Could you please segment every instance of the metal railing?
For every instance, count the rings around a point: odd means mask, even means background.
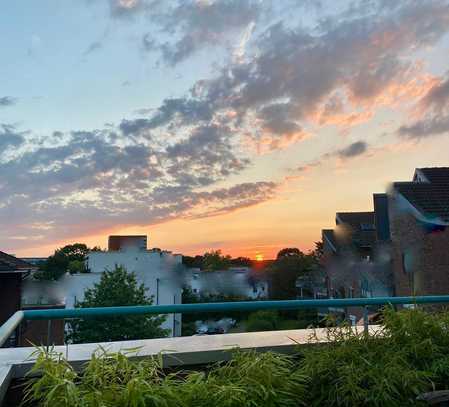
[[[235,311],[284,310],[292,310],[333,307],[364,307],[363,315],[365,332],[368,328],[368,306],[418,304],[440,304],[449,303],[449,295],[435,296],[395,297],[356,298],[338,299],[289,300],[271,301],[254,301],[232,302],[185,304],[138,306],[103,307],[95,308],[56,309],[36,310],[28,310],[18,311],[9,318],[0,328],[0,346],[2,346],[15,331],[22,321],[29,320],[38,320],[69,319],[100,317],[110,317],[124,315],[202,313],[222,311],[228,312]],[[52,328],[49,323],[49,330]]]

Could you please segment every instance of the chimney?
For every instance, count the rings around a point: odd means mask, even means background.
[[[108,243],[108,250],[111,251],[132,250],[147,251],[147,236],[143,235],[134,235],[128,236],[109,236]]]
[[[389,224],[388,203],[388,199],[387,194],[383,193],[379,193],[377,194],[373,194],[375,221],[376,232],[378,241],[386,241],[390,240],[390,228]]]

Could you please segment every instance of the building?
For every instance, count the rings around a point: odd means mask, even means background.
[[[390,223],[392,245],[395,292],[396,296],[449,294],[449,166],[439,168],[416,168],[412,181],[406,182],[395,182],[391,185],[388,195],[388,200]]]
[[[329,296],[341,298],[383,296],[392,294],[393,289],[392,284],[390,246],[390,238],[387,194],[373,194],[374,211],[368,212],[337,212],[335,221],[336,225],[335,229],[322,229],[323,253],[323,264],[326,270],[328,281]]]
[[[143,283],[148,290],[147,294],[153,297],[155,305],[162,305],[179,304],[182,300],[182,256],[166,251],[156,250],[147,250],[147,243],[146,236],[110,236],[108,251],[91,252],[88,256],[87,265],[90,272],[88,273],[70,275],[66,274],[60,281],[65,293],[64,301],[67,308],[73,308],[77,301],[83,301],[84,291],[100,281],[102,274],[105,270],[112,270],[117,266],[122,266],[129,272],[135,273],[138,282]],[[162,326],[170,331],[171,336],[181,336],[181,315],[170,314]]]
[[[34,266],[26,262],[6,253],[0,251],[0,326],[11,316],[17,311],[21,309],[22,281],[29,273],[35,270]],[[16,345],[18,341],[18,335],[15,335],[8,344],[10,347]]]
[[[197,268],[193,268],[187,269],[184,273],[184,280],[183,285],[190,288],[194,294],[201,295],[220,295],[256,299],[266,298],[268,294],[268,283],[262,270],[257,271],[249,267],[230,267],[229,269],[217,271],[202,271]]]
[[[335,228],[322,230],[323,253],[322,262],[327,280],[328,293],[330,298],[345,298],[387,296],[392,295],[394,291],[391,264],[390,236],[388,210],[388,198],[386,194],[373,194],[373,201],[374,211],[365,212],[336,212]],[[357,308],[340,309],[332,310],[355,323],[361,316],[361,310]]]

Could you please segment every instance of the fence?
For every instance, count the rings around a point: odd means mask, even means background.
[[[15,331],[22,321],[29,320],[49,320],[48,329],[50,334],[52,319],[67,319],[101,317],[125,315],[187,313],[202,313],[222,311],[244,311],[275,310],[289,310],[338,307],[364,307],[364,329],[368,331],[368,306],[419,304],[440,304],[449,303],[449,295],[436,296],[392,297],[358,298],[336,299],[294,300],[270,301],[255,301],[233,302],[163,305],[86,308],[64,309],[30,310],[18,311],[9,318],[0,328],[0,346],[2,346]]]

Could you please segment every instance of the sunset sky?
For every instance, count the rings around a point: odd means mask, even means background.
[[[449,0],[395,1],[204,0],[157,1],[153,0],[16,0],[1,3],[0,24],[0,250],[22,256],[44,256],[53,252],[55,248],[74,241],[105,247],[108,234],[149,234],[149,246],[195,255],[214,248],[233,255],[272,258],[281,247],[312,248],[322,229],[333,226],[336,211],[372,210],[372,192],[384,192],[391,181],[410,180],[416,167],[449,165]]]

